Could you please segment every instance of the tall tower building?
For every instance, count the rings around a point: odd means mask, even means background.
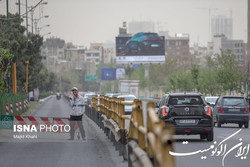
[[[224,15],[217,15],[219,16],[215,16],[212,18],[211,31],[212,38],[214,37],[212,36],[219,35],[224,35],[228,38],[226,39],[232,39],[233,27],[233,22],[232,17],[222,16]]]
[[[128,32],[132,34],[134,34],[140,32],[154,32],[155,30],[155,26],[154,22],[148,21],[132,21],[134,22],[129,22],[128,27]]]

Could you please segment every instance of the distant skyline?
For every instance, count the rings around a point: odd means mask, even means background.
[[[190,34],[190,46],[193,46],[193,43],[198,43],[202,46],[207,46],[207,42],[210,40],[209,34],[211,34],[209,26],[209,7],[211,12],[210,17],[217,15],[223,15],[230,16],[230,11],[232,11],[233,23],[233,39],[241,39],[247,42],[247,0],[125,0],[70,0],[50,0],[47,5],[43,5],[43,15],[49,15],[49,18],[40,19],[39,26],[41,27],[50,23],[50,27],[43,28],[40,34],[42,35],[51,32],[51,34],[45,36],[45,39],[49,37],[59,37],[67,42],[71,42],[76,45],[82,45],[89,47],[90,43],[111,41],[115,43],[115,38],[118,34],[119,26],[120,28],[125,20],[127,24],[132,21],[151,21],[161,26],[161,30],[169,31],[169,35],[173,36],[177,33],[186,33]],[[9,0],[9,9],[10,13],[15,13],[19,11],[15,4],[19,0]],[[0,13],[6,15],[6,0],[0,2]],[[33,6],[41,0],[28,0],[28,6]],[[35,18],[38,18],[39,9],[35,9]],[[25,9],[23,5],[20,12],[25,14]],[[21,0],[21,3],[25,3],[25,0]]]

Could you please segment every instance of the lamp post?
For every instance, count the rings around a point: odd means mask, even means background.
[[[26,34],[28,39],[28,17],[27,8],[28,8],[27,4],[27,0],[26,1]]]
[[[8,0],[6,0],[6,6],[7,16],[6,14],[7,18],[7,27],[9,27],[9,9]]]
[[[43,18],[48,18],[50,16],[47,15],[42,17],[41,17],[38,19],[34,19],[35,29],[35,33],[38,34],[38,27],[37,26],[39,21]]]
[[[43,26],[39,28],[38,29],[38,34],[40,34],[40,32],[43,28],[51,26],[49,24],[47,25]]]

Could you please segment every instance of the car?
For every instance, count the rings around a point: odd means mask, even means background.
[[[208,96],[204,98],[206,99],[204,100],[208,103],[210,104],[208,105],[214,106],[216,102],[219,97],[217,96]]]
[[[92,101],[92,96],[96,94],[90,93],[86,93],[84,96],[84,100],[85,104],[90,105],[91,105]]]
[[[159,55],[163,54],[164,56],[164,42],[163,38],[156,33],[150,32],[138,32],[140,33],[136,33],[131,39],[126,42],[125,49],[125,54],[128,55],[148,55],[155,54]]]
[[[207,141],[213,141],[214,136],[213,129],[213,122],[211,114],[211,107],[207,105],[204,98],[202,94],[198,93],[170,93],[164,95],[161,99],[159,103],[157,113],[158,117],[167,123],[173,126],[175,130],[175,135],[200,135],[200,139],[207,139]]]
[[[211,106],[212,115],[213,117],[214,127],[216,123],[216,118],[214,112],[214,106],[216,102],[219,97],[220,96],[209,96],[205,97],[205,100],[209,106]]]
[[[214,107],[214,111],[216,118],[218,128],[219,126],[220,128],[222,124],[233,123],[234,123],[238,124],[241,129],[244,124],[245,129],[246,128],[248,128],[249,124],[249,107],[245,97],[241,96],[220,96],[216,103]]]
[[[116,97],[119,98],[124,98],[124,101],[129,102],[133,102],[134,100],[135,98],[136,100],[136,96],[128,94],[129,95],[120,95]],[[125,105],[125,115],[130,115],[132,112],[132,105]]]
[[[120,95],[119,93],[106,93],[105,96],[107,96],[111,98],[112,98],[116,97]]]

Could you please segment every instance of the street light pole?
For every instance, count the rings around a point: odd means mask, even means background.
[[[28,12],[27,8],[28,8],[27,4],[27,0],[26,0],[26,34],[28,39],[28,13],[27,12]]]
[[[19,1],[19,17],[21,13],[20,4],[21,6],[20,1],[20,0]]]
[[[34,12],[32,8],[33,8],[31,5],[31,18],[32,24],[31,22],[32,31],[32,35],[33,33],[33,18]]]
[[[8,0],[6,0],[6,6],[7,16],[6,14],[7,18],[7,27],[9,27],[9,9]]]

